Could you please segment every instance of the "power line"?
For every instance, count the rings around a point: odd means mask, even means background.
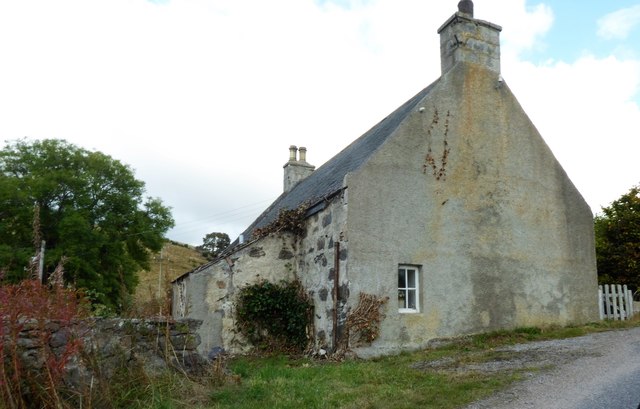
[[[266,203],[272,201],[272,199],[266,199],[264,200],[222,212],[200,219],[193,220],[185,222],[181,222],[179,227],[174,227],[171,234],[182,235],[201,229],[201,224],[206,221],[210,223],[216,223],[223,224],[243,219],[250,216],[255,213],[255,208],[258,206],[262,206]],[[132,233],[125,236],[126,237],[131,237],[153,232],[153,229],[140,232]],[[197,224],[199,225],[191,227],[185,225]]]
[[[200,226],[195,226],[191,227],[191,225],[196,224],[200,225],[204,222],[213,223],[213,222],[222,224],[243,219],[256,213],[256,210],[261,209],[263,204],[271,200],[270,198],[269,200],[265,200],[248,205],[222,212],[203,218],[184,222],[180,222],[179,226],[173,228],[174,233],[180,233],[184,231],[190,231],[197,230]],[[257,208],[260,204],[261,208]]]

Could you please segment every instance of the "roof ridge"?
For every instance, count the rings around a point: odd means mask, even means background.
[[[306,202],[312,207],[324,198],[331,196],[343,188],[343,181],[345,175],[356,170],[370,158],[388,139],[411,111],[434,87],[438,83],[439,79],[423,89],[347,146],[288,191],[283,193],[253,221],[241,235],[250,240],[253,231],[257,228],[263,227],[275,219],[281,209],[293,209]],[[234,247],[240,244],[237,238],[229,247]]]

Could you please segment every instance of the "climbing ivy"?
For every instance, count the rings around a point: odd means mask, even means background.
[[[262,351],[276,351],[303,352],[308,342],[307,329],[311,323],[313,308],[301,285],[298,281],[288,282],[282,281],[278,285],[265,280],[255,284],[246,286],[240,290],[236,305],[236,328],[255,346]]]

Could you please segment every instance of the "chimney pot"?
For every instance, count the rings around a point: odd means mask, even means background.
[[[291,145],[289,149],[290,154],[289,161],[293,161],[293,162],[297,161],[297,148],[295,145]]]
[[[295,145],[290,145],[290,157],[288,162],[283,166],[284,170],[284,176],[283,180],[284,184],[284,191],[286,192],[290,190],[299,182],[307,177],[314,171],[315,167],[306,162],[306,147],[301,147],[298,149]],[[297,152],[299,150],[300,154],[299,160],[297,160]]]
[[[458,8],[459,12],[464,13],[470,16],[471,17],[473,17],[474,11],[474,6],[472,1],[470,0],[461,0],[458,4]]]

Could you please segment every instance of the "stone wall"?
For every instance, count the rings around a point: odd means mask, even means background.
[[[302,283],[314,305],[314,349],[335,349],[334,341],[338,339],[349,309],[349,285],[347,265],[348,243],[346,228],[347,212],[347,190],[326,200],[324,208],[306,219],[306,233],[300,237],[288,232],[273,233],[245,245],[226,258],[204,265],[173,283],[174,292],[173,305],[177,318],[182,309],[188,317],[202,320],[203,324],[198,331],[202,339],[199,350],[204,356],[213,348],[223,348],[230,353],[246,353],[252,346],[235,330],[234,307],[238,289],[264,280],[275,283],[297,279]],[[334,284],[338,275],[338,286]],[[184,306],[181,310],[179,302]]]
[[[43,340],[47,343],[44,347],[58,358],[68,350],[67,346],[79,338],[82,340],[82,350],[70,358],[66,368],[66,384],[75,387],[80,387],[94,377],[109,379],[118,368],[139,366],[152,375],[168,369],[173,368],[192,374],[197,374],[204,371],[207,360],[198,354],[196,350],[201,341],[197,331],[202,322],[197,320],[187,319],[174,321],[158,320],[123,319],[86,319],[66,326],[52,321],[43,325],[35,320],[23,322],[17,339],[18,353],[24,368],[37,371],[44,367]],[[4,324],[5,332],[4,337],[6,356],[14,341],[10,339],[9,326]]]
[[[350,285],[347,265],[349,245],[346,228],[348,205],[347,189],[340,194],[327,201],[324,209],[308,218],[304,237],[300,238],[296,258],[298,278],[306,289],[314,305],[314,348],[332,350],[337,347],[336,343],[340,338],[349,308]]]
[[[275,283],[282,280],[291,281],[296,277],[295,255],[297,254],[295,237],[291,233],[284,232],[269,235],[247,243],[228,257],[204,265],[173,283],[174,294],[182,293],[185,316],[202,321],[202,325],[198,330],[202,343],[198,348],[199,352],[204,355],[217,348],[222,348],[231,353],[243,353],[249,351],[251,347],[242,336],[235,331],[234,304],[239,289],[264,280]],[[173,298],[174,311],[178,311],[177,297]]]

